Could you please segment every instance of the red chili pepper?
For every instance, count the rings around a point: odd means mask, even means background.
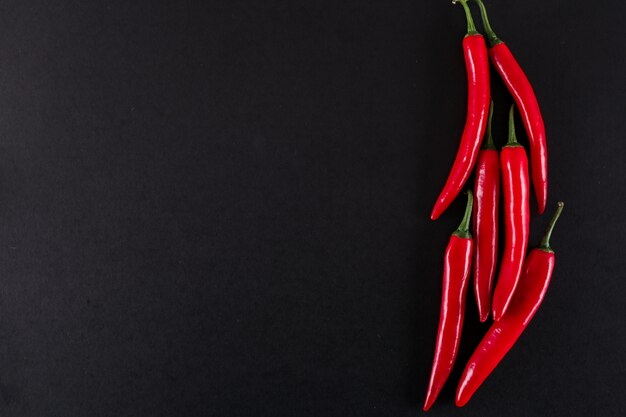
[[[498,243],[498,216],[500,185],[500,172],[498,152],[493,141],[491,129],[493,110],[493,103],[492,101],[489,114],[486,140],[478,156],[475,181],[473,225],[475,247],[474,256],[474,289],[481,322],[485,322],[489,315],[493,280],[496,270]]]
[[[467,20],[468,30],[463,42],[464,55],[468,80],[468,108],[466,121],[459,148],[451,171],[444,187],[438,198],[431,214],[431,219],[435,220],[442,214],[457,196],[467,180],[476,161],[481,141],[485,131],[488,110],[490,98],[490,88],[488,54],[483,36],[477,32],[466,0],[455,0],[464,7]]]
[[[490,25],[485,6],[481,0],[475,0],[480,7],[484,28],[490,44],[489,54],[492,62],[512,95],[520,111],[530,143],[530,155],[533,184],[538,204],[538,213],[543,213],[546,207],[548,186],[548,177],[547,146],[545,128],[543,120],[535,93],[527,77],[506,44],[496,36]]]
[[[467,190],[467,203],[464,216],[459,226],[451,237],[445,253],[441,310],[434,359],[424,408],[425,412],[432,406],[440,392],[450,373],[456,357],[460,340],[464,316],[468,279],[470,273],[472,258],[472,248],[473,244],[469,226],[473,202],[472,192]]]
[[[509,141],[501,152],[502,188],[504,196],[504,211],[505,239],[503,255],[498,278],[493,296],[492,305],[494,320],[499,320],[505,312],[517,287],[521,273],[528,243],[529,227],[529,192],[528,161],[524,147],[517,142],[514,123],[514,104],[509,113]]]
[[[550,282],[554,267],[555,255],[549,244],[549,240],[555,224],[561,214],[564,204],[559,202],[557,210],[549,225],[539,247],[531,251],[525,262],[523,278],[506,314],[497,322],[493,324],[472,355],[461,377],[456,396],[456,403],[459,407],[465,405],[479,387],[509,351],[531,320],[538,309],[544,298]]]

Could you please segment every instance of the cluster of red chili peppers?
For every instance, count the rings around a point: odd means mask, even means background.
[[[547,148],[544,124],[532,86],[507,46],[493,32],[482,0],[474,0],[479,6],[485,32],[490,46],[488,51],[484,38],[476,29],[466,0],[452,0],[462,6],[466,14],[468,29],[463,45],[468,81],[468,110],[465,126],[455,161],[446,183],[432,211],[431,219],[436,220],[457,197],[476,167],[474,192],[468,190],[465,214],[457,230],[453,233],[445,253],[441,310],[434,359],[424,408],[425,412],[432,406],[450,374],[457,355],[463,324],[469,276],[474,264],[474,288],[480,321],[486,322],[491,312],[494,321],[467,364],[457,388],[456,405],[463,406],[512,347],[535,314],[544,297],[552,276],[555,255],[549,244],[550,236],[563,208],[561,201],[538,248],[527,253],[530,217],[530,176],[538,203],[538,214],[544,213],[547,199]],[[491,130],[493,106],[490,96],[489,56],[516,103],[510,108],[508,141],[499,153],[494,143]],[[530,144],[530,170],[525,148],[517,142],[514,121],[515,106],[519,109]],[[498,259],[498,231],[500,195],[503,194],[504,242],[495,289],[493,285]],[[474,235],[470,233],[470,222]]]

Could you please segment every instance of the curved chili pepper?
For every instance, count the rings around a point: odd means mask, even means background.
[[[543,120],[535,93],[527,77],[507,46],[493,31],[490,25],[485,7],[482,0],[475,0],[480,7],[484,28],[490,44],[489,54],[493,63],[519,108],[530,143],[530,156],[533,184],[538,204],[538,213],[543,213],[546,207],[548,187],[548,165],[547,146],[545,128]]]
[[[491,102],[488,122],[486,139],[478,155],[474,193],[473,227],[475,247],[474,256],[474,289],[481,322],[485,322],[489,315],[493,280],[496,270],[498,243],[498,214],[500,187],[500,172],[498,152],[493,141],[491,129],[493,110],[493,102]]]
[[[509,112],[509,140],[506,146],[501,151],[502,188],[504,196],[504,210],[505,240],[502,260],[492,302],[494,320],[499,320],[505,312],[517,287],[521,273],[528,243],[529,227],[529,192],[528,161],[524,147],[517,142],[514,123],[514,104]]]
[[[555,224],[561,214],[564,204],[559,201],[557,210],[552,219],[539,247],[531,251],[525,262],[523,278],[506,314],[497,322],[493,324],[472,355],[461,377],[456,396],[456,404],[460,407],[466,404],[474,393],[495,368],[508,352],[528,325],[545,297],[553,272],[555,260],[555,255],[549,244],[549,240]]]
[[[481,141],[485,131],[487,115],[490,98],[490,88],[488,55],[486,45],[483,36],[477,32],[466,0],[455,0],[464,7],[467,20],[468,30],[463,42],[464,55],[468,80],[468,108],[466,121],[459,148],[451,171],[444,187],[436,202],[431,214],[431,219],[436,220],[447,208],[457,196],[467,180],[476,161]]]
[[[459,226],[451,237],[445,253],[441,310],[435,352],[424,409],[425,412],[432,406],[449,376],[456,357],[460,340],[464,316],[468,279],[471,267],[472,251],[473,244],[469,226],[473,202],[472,192],[467,190],[467,203],[464,216]]]

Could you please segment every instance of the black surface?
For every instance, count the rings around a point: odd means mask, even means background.
[[[421,416],[438,323],[443,249],[461,216],[463,202],[456,202],[438,222],[428,216],[454,157],[465,114],[466,86],[460,43],[466,27],[462,10],[446,1],[311,1],[52,2],[19,0],[0,3],[0,416]],[[553,238],[558,263],[546,301],[521,340],[465,408],[456,410],[452,399],[461,369],[484,331],[470,300],[461,351],[453,374],[430,416],[626,416],[625,314],[625,90],[624,1],[488,1],[493,27],[509,44],[533,82],[546,120],[551,159],[549,213],[561,199],[567,206]],[[504,144],[509,97],[495,75],[496,142]],[[549,216],[532,217],[532,243],[537,242]]]

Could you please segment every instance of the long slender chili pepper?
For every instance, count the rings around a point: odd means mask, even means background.
[[[492,302],[494,320],[499,320],[505,312],[517,287],[521,273],[528,243],[529,227],[529,191],[528,162],[525,149],[517,142],[514,123],[514,104],[509,112],[509,140],[506,146],[502,149],[500,157],[501,161],[502,189],[504,196],[504,210],[505,240],[502,260]]]
[[[523,278],[507,312],[499,321],[493,324],[472,355],[461,377],[456,396],[456,406],[462,406],[466,404],[474,393],[509,351],[531,320],[538,309],[544,298],[552,276],[556,256],[548,243],[555,224],[561,214],[564,204],[559,202],[557,210],[552,219],[539,247],[531,251],[525,262]]]
[[[424,408],[425,412],[432,406],[440,392],[450,373],[456,357],[460,340],[464,316],[468,279],[470,273],[472,258],[472,238],[469,228],[473,202],[472,192],[467,190],[467,203],[464,216],[459,226],[451,237],[445,253],[444,265],[442,299],[439,324],[434,359]]]
[[[475,245],[474,258],[474,289],[481,323],[486,321],[489,315],[493,279],[496,271],[498,243],[498,212],[500,188],[500,178],[499,155],[493,141],[491,128],[493,111],[493,101],[490,108],[486,137],[478,156],[475,181],[474,196],[473,228]]]
[[[488,110],[490,98],[490,88],[488,54],[483,36],[477,32],[466,0],[454,0],[463,6],[466,15],[468,28],[467,33],[463,41],[463,46],[468,82],[468,101],[466,121],[459,148],[451,171],[444,187],[436,202],[431,214],[431,219],[435,220],[442,214],[457,196],[467,180],[476,161],[481,141],[485,131]]]
[[[480,7],[483,24],[490,46],[489,54],[493,63],[519,108],[530,143],[530,155],[533,184],[538,204],[538,210],[540,214],[544,212],[547,200],[548,184],[548,165],[547,146],[545,128],[543,120],[535,93],[527,77],[508,47],[493,31],[488,20],[487,12],[482,0],[475,0]]]

